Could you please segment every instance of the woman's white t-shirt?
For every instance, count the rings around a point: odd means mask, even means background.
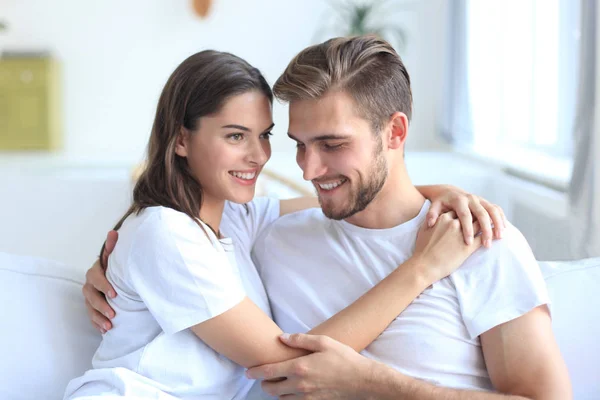
[[[94,368],[69,383],[64,398],[100,395],[115,395],[159,399],[243,399],[254,383],[244,377],[244,368],[216,352],[198,338],[189,328],[223,313],[238,304],[247,296],[270,316],[269,305],[265,291],[250,256],[250,248],[262,229],[279,216],[279,200],[257,198],[246,206],[227,203],[220,229],[227,238],[219,240],[205,224],[202,228],[185,214],[166,207],[151,207],[127,218],[120,230],[118,243],[110,257],[107,278],[117,292],[117,297],[108,301],[116,312],[112,329],[105,334],[92,362]]]

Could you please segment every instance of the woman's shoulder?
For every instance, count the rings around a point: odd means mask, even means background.
[[[276,198],[259,196],[253,198],[250,202],[244,203],[237,203],[230,201],[225,201],[224,215],[228,216],[233,215],[237,217],[242,216],[250,217],[256,214],[261,214],[270,212],[274,210],[279,212],[279,204],[280,200]]]
[[[222,257],[223,249],[209,237],[209,232],[205,232],[198,223],[186,214],[167,207],[149,207],[144,209],[140,213],[131,215],[125,222],[119,231],[119,237],[117,245],[113,253],[111,263],[114,269],[113,273],[127,279],[131,279],[131,274],[139,269],[147,272],[160,271],[167,265],[171,268],[201,263],[220,265],[227,260]]]
[[[162,206],[156,206],[143,209],[139,214],[131,216],[123,226],[125,235],[129,234],[136,238],[132,244],[136,243],[143,246],[172,243],[173,242],[179,243],[181,241],[194,243],[197,245],[208,245],[213,248],[213,244],[209,236],[209,228],[198,220],[195,220],[186,214],[171,208]]]

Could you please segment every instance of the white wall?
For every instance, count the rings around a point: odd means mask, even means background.
[[[229,51],[246,59],[263,71],[270,83],[274,82],[292,57],[300,50],[316,41],[315,34],[330,9],[323,0],[284,1],[278,0],[215,0],[209,19],[202,20],[191,12],[190,0],[114,0],[92,1],[70,0],[0,0],[0,18],[7,21],[10,29],[0,43],[6,50],[47,50],[60,60],[63,70],[64,149],[61,158],[88,163],[134,163],[142,157],[160,90],[171,72],[183,59],[197,51],[208,48]],[[438,149],[444,146],[435,137],[436,118],[439,108],[443,75],[447,4],[445,0],[399,1],[407,10],[399,14],[398,22],[408,29],[408,45],[403,55],[412,77],[415,114],[408,146],[409,150]],[[286,137],[287,109],[278,104],[275,109],[276,135],[274,139],[274,151],[293,151],[293,145]]]
[[[298,50],[317,41],[315,34],[329,11],[326,1],[318,0],[293,1],[289,0],[215,0],[210,17],[204,21],[192,13],[189,0],[109,0],[95,1],[67,0],[0,0],[0,19],[8,22],[11,31],[0,38],[0,46],[10,50],[49,50],[63,65],[64,119],[65,148],[59,156],[0,154],[0,177],[11,169],[31,169],[30,175],[38,176],[40,170],[56,169],[62,171],[65,165],[74,163],[88,167],[98,164],[124,166],[114,193],[103,193],[113,179],[101,178],[101,184],[88,188],[83,184],[95,170],[81,171],[75,180],[61,180],[57,186],[40,180],[12,181],[13,186],[0,186],[5,211],[2,217],[7,237],[1,250],[27,253],[32,240],[40,242],[40,255],[58,258],[55,249],[75,242],[91,224],[83,216],[69,237],[61,237],[59,244],[46,243],[46,237],[59,229],[60,214],[73,208],[82,213],[90,212],[94,198],[106,206],[100,211],[93,211],[98,217],[87,245],[78,245],[76,256],[87,260],[128,202],[127,167],[141,159],[149,133],[158,96],[169,74],[184,58],[202,49],[211,48],[233,52],[261,69],[272,84]],[[409,151],[424,150],[445,150],[446,146],[435,135],[440,120],[446,61],[449,1],[445,0],[397,0],[402,10],[395,21],[408,30],[408,45],[401,53],[411,75],[414,99],[414,116],[407,147]],[[525,221],[520,227],[535,247],[551,243],[554,252],[543,252],[544,258],[563,258],[565,243],[552,227],[564,226],[563,220],[537,207],[546,197],[527,202],[529,208],[520,206],[521,202],[503,202],[492,193],[483,192],[512,211],[515,218]],[[287,108],[276,103],[273,167],[280,160],[293,160],[293,143],[286,138]],[[20,217],[33,208],[42,192],[48,195],[33,219],[15,235],[14,227],[19,225]],[[300,180],[300,172],[291,161],[283,172]],[[529,218],[532,203],[540,218],[534,221]],[[415,172],[435,172],[435,167],[430,164]],[[473,190],[469,176],[458,183]],[[71,185],[79,191],[72,197],[68,189]],[[530,193],[515,185],[516,192]],[[59,200],[67,194],[70,200]]]
[[[76,267],[81,274],[86,270],[98,254],[107,232],[125,212],[131,202],[131,182],[128,168],[109,167],[97,168],[75,168],[50,164],[33,166],[26,170],[0,162],[0,252],[4,252],[50,258]],[[479,164],[453,153],[425,152],[407,152],[407,164],[411,179],[416,184],[450,183],[482,196],[502,206],[510,220],[523,232],[539,260],[569,259],[569,234],[565,222],[566,202],[559,194],[506,174],[496,168]],[[275,183],[263,173],[258,184],[259,195],[284,198],[298,195],[294,191]],[[274,157],[272,166],[276,171],[289,170],[299,171],[292,157]],[[306,182],[300,185],[312,192],[312,185]]]

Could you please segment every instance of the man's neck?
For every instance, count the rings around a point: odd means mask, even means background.
[[[360,227],[371,229],[385,229],[394,227],[406,222],[416,217],[419,213],[425,200],[426,200],[411,182],[404,164],[391,171],[382,189],[366,209],[346,219],[347,222]]]

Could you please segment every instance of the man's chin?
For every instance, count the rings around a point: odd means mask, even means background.
[[[350,210],[340,207],[335,207],[334,205],[326,204],[321,203],[321,208],[325,216],[330,219],[337,220],[342,220],[351,216],[354,214]]]

